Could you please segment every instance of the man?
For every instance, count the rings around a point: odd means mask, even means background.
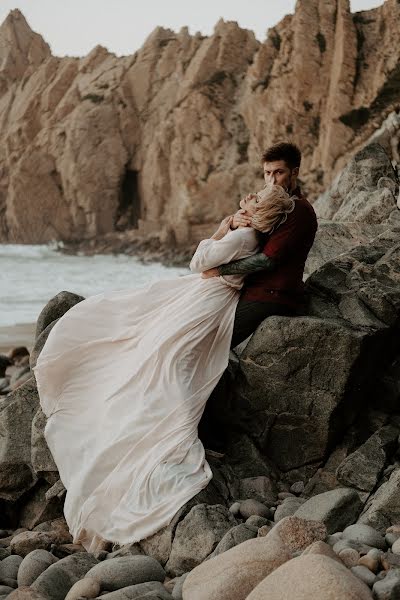
[[[301,159],[301,153],[297,146],[291,143],[279,143],[267,148],[262,157],[265,182],[281,185],[295,200],[294,210],[288,214],[287,220],[265,238],[262,250],[257,254],[207,271],[201,275],[205,278],[223,275],[244,274],[246,278],[236,312],[231,346],[235,347],[249,337],[266,317],[274,315],[292,316],[299,313],[304,307],[303,275],[306,260],[313,243],[317,229],[317,220],[313,207],[302,194],[297,183]],[[199,435],[206,446],[220,450],[224,449],[223,433],[225,429],[222,415],[232,412],[226,410],[229,403],[229,375],[226,371],[210,398],[208,402],[199,426]],[[250,225],[250,220],[242,209],[234,215],[232,228]]]
[[[204,278],[222,275],[246,274],[245,284],[236,311],[232,342],[233,348],[252,334],[264,319],[272,315],[293,315],[302,310],[304,303],[303,280],[304,268],[308,253],[312,246],[317,228],[317,220],[313,207],[301,193],[297,183],[301,159],[301,153],[296,145],[289,143],[280,143],[272,146],[265,151],[262,157],[265,182],[280,185],[294,197],[296,206],[285,222],[266,238],[262,251],[256,255],[208,270],[203,274]],[[233,228],[250,224],[250,220],[241,209],[233,217]]]

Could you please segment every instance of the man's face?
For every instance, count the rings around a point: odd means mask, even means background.
[[[264,179],[266,183],[269,183],[279,185],[289,192],[291,192],[296,187],[296,183],[299,170],[298,168],[290,169],[284,160],[276,160],[278,161],[264,162]]]

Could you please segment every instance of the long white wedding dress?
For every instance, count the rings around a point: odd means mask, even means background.
[[[219,241],[208,239],[201,242],[189,266],[195,274],[157,282],[138,290],[131,289],[96,295],[77,304],[66,313],[52,329],[34,369],[42,408],[47,418],[45,436],[67,491],[64,513],[75,542],[80,542],[90,551],[94,551],[102,539],[124,544],[144,539],[168,524],[179,508],[206,486],[212,475],[196,430],[206,402],[228,363],[234,316],[243,277],[233,276],[202,279],[200,273],[209,268],[254,254],[257,250],[256,234],[252,228],[241,228],[229,233]]]

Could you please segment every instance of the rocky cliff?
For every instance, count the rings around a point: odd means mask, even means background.
[[[240,29],[236,23],[219,21],[212,37],[191,36],[185,28],[178,33],[158,27],[135,55],[119,58],[99,46],[84,58],[54,57],[41,37],[32,31],[18,9],[11,12],[0,28],[0,241],[35,243],[56,239],[75,240],[93,238],[115,231],[135,230],[140,234],[161,233],[161,240],[182,243],[201,237],[208,226],[236,207],[239,196],[261,184],[259,154],[270,143],[287,138],[299,143],[305,155],[301,174],[307,189],[314,197],[328,186],[353,152],[361,148],[399,101],[400,50],[396,42],[400,32],[400,3],[392,0],[373,10],[351,14],[348,0],[298,0],[295,11],[270,30],[265,43],[259,43],[251,31]],[[393,158],[398,158],[398,145],[393,144]]]

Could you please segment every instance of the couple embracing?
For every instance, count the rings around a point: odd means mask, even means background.
[[[269,315],[294,315],[301,309],[304,265],[317,229],[315,213],[296,185],[302,155],[294,144],[282,143],[269,148],[262,157],[266,185],[263,189],[242,199],[237,213],[224,219],[212,238],[201,241],[190,263],[191,275],[154,283],[140,290],[127,289],[95,295],[77,304],[60,319],[51,331],[34,370],[42,408],[47,418],[45,436],[67,491],[64,513],[75,542],[81,542],[90,552],[98,549],[105,540],[122,544],[139,541],[153,534],[169,523],[179,508],[208,484],[212,476],[197,430],[208,398],[212,395],[228,364],[230,349],[246,339]]]

